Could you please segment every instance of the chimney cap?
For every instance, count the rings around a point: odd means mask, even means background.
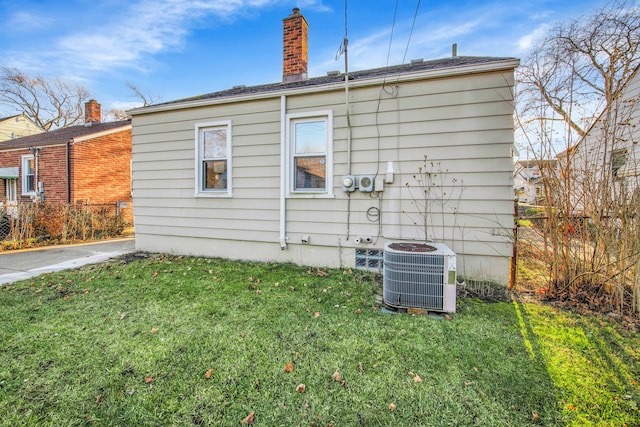
[[[299,15],[300,13],[300,9],[298,7],[294,7],[292,10],[292,15]]]

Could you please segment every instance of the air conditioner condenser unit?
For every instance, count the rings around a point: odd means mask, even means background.
[[[454,313],[456,309],[456,254],[442,243],[390,242],[385,244],[383,258],[383,299],[386,305],[397,308],[416,308],[443,312]]]

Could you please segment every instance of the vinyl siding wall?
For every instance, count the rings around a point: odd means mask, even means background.
[[[29,119],[21,115],[13,117],[0,121],[0,142],[3,141],[14,139],[41,133],[45,132]]]
[[[349,104],[351,131],[351,174],[385,176],[388,162],[393,162],[394,180],[377,196],[356,190],[349,196],[340,189],[341,176],[348,174],[348,131],[344,90],[286,96],[287,114],[331,110],[333,114],[333,198],[286,198],[286,224],[287,248],[282,251],[279,241],[281,150],[281,97],[137,115],[133,117],[133,187],[137,247],[142,250],[272,261],[291,261],[299,264],[323,266],[353,266],[355,248],[383,248],[385,241],[422,239],[424,234],[413,222],[421,222],[413,199],[421,197],[421,191],[414,178],[427,155],[428,168],[434,162],[437,200],[429,206],[429,237],[447,244],[458,253],[458,275],[494,280],[504,284],[508,282],[512,248],[509,236],[513,225],[513,108],[512,97],[513,71],[410,82],[389,82],[381,92],[381,86],[351,88]],[[221,120],[232,121],[233,194],[231,198],[195,198],[195,123]],[[355,244],[356,237],[372,237],[372,244]],[[309,236],[309,244],[302,244],[302,236]]]
[[[594,190],[602,185],[611,186],[611,193],[618,194],[622,191],[627,192],[627,197],[631,197],[640,185],[640,126],[640,75],[637,71],[626,87],[620,100],[614,103],[609,117],[606,111],[589,130],[587,134],[576,147],[571,150],[567,160],[566,151],[559,156],[561,167],[567,168],[567,161],[571,163],[572,190],[571,188],[572,203],[576,210],[581,210],[586,202],[594,199]],[[611,175],[611,153],[618,150],[626,150],[626,162],[619,170],[615,179]]]

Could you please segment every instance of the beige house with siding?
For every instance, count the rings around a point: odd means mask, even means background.
[[[640,183],[640,67],[637,67],[622,89],[619,96],[612,101],[610,107],[603,112],[588,130],[584,137],[575,145],[557,156],[561,170],[570,171],[569,179],[572,205],[578,211],[598,210],[615,199],[614,206],[629,204],[637,204],[640,196],[638,190]]]
[[[0,142],[14,139],[37,134],[44,132],[45,131],[23,113],[21,114],[15,115],[3,118],[0,118]]]
[[[514,69],[518,66],[517,58],[455,57],[348,73],[307,78],[307,22],[297,9],[284,20],[283,82],[251,87],[242,87],[132,110],[133,140],[132,170],[136,242],[137,250],[333,267],[378,267],[385,241],[425,241],[425,237],[445,244],[456,252],[458,277],[488,279],[507,285],[510,271],[514,203],[512,146],[514,141],[513,104]]]

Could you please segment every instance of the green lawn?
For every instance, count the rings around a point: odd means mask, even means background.
[[[252,413],[254,426],[407,426],[640,425],[640,345],[638,337],[604,318],[577,316],[534,303],[508,302],[490,304],[468,299],[458,300],[458,312],[449,320],[384,312],[374,304],[379,285],[373,276],[357,272],[183,257],[152,256],[128,262],[123,259],[67,272],[50,274],[1,287],[0,297],[0,425],[121,425],[238,425]]]

